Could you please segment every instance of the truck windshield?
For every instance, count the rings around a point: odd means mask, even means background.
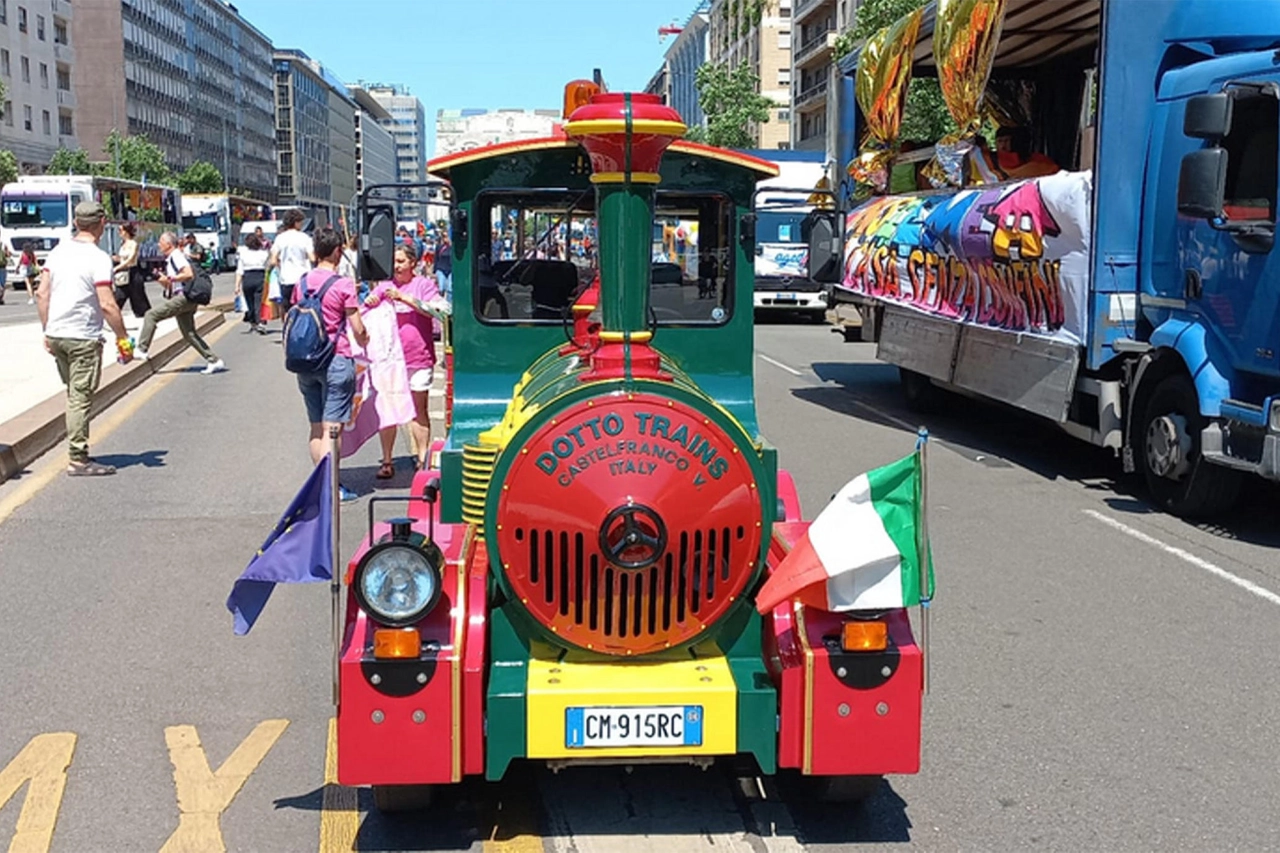
[[[194,215],[190,214],[184,214],[182,218],[182,227],[184,231],[218,231],[217,215],[212,212]]]
[[[5,228],[38,227],[57,228],[69,225],[68,201],[66,196],[7,198],[3,200],[0,216],[0,224]]]
[[[757,217],[756,232],[757,243],[801,243],[801,226],[805,217],[804,213],[776,212],[760,212]]]

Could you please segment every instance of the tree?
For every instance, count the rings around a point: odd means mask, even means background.
[[[51,159],[46,170],[48,174],[62,174],[87,175],[92,173],[92,169],[87,152],[83,149],[68,149],[59,147]]]
[[[910,82],[899,139],[931,143],[956,130],[956,126],[948,111],[936,78],[913,78]],[[854,26],[838,35],[834,50],[838,60],[853,51],[859,44],[882,28],[923,6],[927,0],[864,0],[857,8]]]
[[[0,185],[16,181],[18,176],[18,165],[16,157],[13,152],[7,149],[0,149]]]
[[[205,161],[196,161],[177,177],[177,187],[184,193],[221,193],[224,189],[224,182],[222,174],[216,167]]]
[[[173,176],[160,147],[149,141],[145,135],[123,135],[113,129],[107,137],[103,150],[107,160],[106,173],[111,176],[137,181],[144,179],[152,183],[168,183]]]
[[[758,93],[759,79],[744,62],[732,70],[725,64],[706,64],[697,69],[696,80],[700,104],[707,119],[706,141],[712,145],[724,147],[749,148],[757,143],[750,127],[751,123],[763,123],[769,120],[771,110],[776,104]]]

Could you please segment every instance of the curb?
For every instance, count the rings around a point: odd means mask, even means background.
[[[60,392],[0,425],[0,484],[22,472],[34,461],[66,439],[65,412],[65,394]],[[187,345],[180,332],[175,330],[154,342],[148,361],[121,365],[114,360],[103,366],[99,388],[95,393],[90,415],[91,420],[154,375],[164,366],[186,350]],[[202,336],[226,322],[224,314],[232,308],[231,302],[216,301],[198,314],[196,329]]]

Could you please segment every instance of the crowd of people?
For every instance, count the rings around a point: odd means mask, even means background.
[[[323,368],[295,375],[309,423],[309,451],[316,464],[329,450],[329,427],[351,427],[358,404],[370,406],[377,393],[387,398],[377,407],[381,457],[376,477],[387,480],[395,475],[394,445],[400,425],[408,427],[414,468],[425,467],[431,443],[428,401],[434,376],[437,324],[450,314],[451,248],[443,227],[426,243],[403,229],[394,252],[394,275],[385,282],[363,282],[357,273],[356,244],[328,226],[305,234],[301,212],[289,210],[272,242],[260,233],[246,234],[235,272],[235,295],[242,300],[246,332],[265,334],[272,319],[286,316],[290,307],[317,302],[325,333],[333,340],[332,357]],[[112,257],[97,246],[106,225],[102,205],[86,201],[75,208],[76,237],[51,250],[33,288],[48,351],[54,357],[67,392],[68,476],[111,475],[115,469],[88,456],[89,413],[102,369],[105,325],[116,338],[118,361],[146,360],[159,321],[174,317],[185,341],[205,359],[205,375],[227,368],[195,329],[197,303],[187,298],[187,290],[204,258],[199,246],[172,233],[161,234],[158,245],[165,261],[157,279],[164,288],[165,302],[152,307],[146,293],[147,276],[139,261],[136,226],[126,223],[119,252]],[[128,336],[121,313],[126,302],[144,323],[136,344]],[[340,498],[351,501],[357,495],[343,486]]]

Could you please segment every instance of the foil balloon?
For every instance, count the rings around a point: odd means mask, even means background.
[[[959,130],[940,141],[939,148],[946,146],[953,150],[962,140],[972,139],[979,131],[982,123],[982,101],[1004,22],[1005,0],[938,0],[933,39],[933,49],[940,88],[945,102]],[[960,185],[962,178],[961,157],[950,156],[945,164],[940,159],[931,164],[929,173],[932,181],[944,176],[946,183]]]
[[[868,39],[861,51],[855,79],[855,96],[865,118],[867,131],[860,147],[860,154],[849,167],[850,176],[860,183],[870,185],[877,192],[883,192],[887,187],[889,171],[895,152],[911,75],[912,56],[922,17],[922,10],[918,10],[880,30]]]

